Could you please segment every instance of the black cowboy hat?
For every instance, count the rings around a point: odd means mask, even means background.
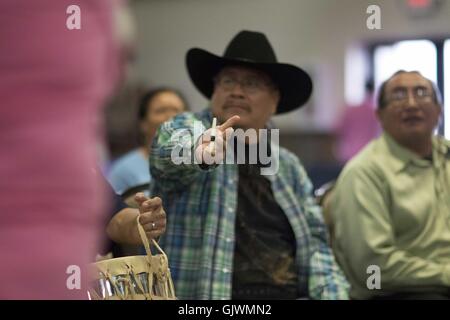
[[[207,98],[211,98],[214,88],[213,77],[224,67],[230,65],[241,65],[261,70],[267,73],[277,86],[280,91],[280,99],[277,109],[277,114],[284,113],[303,106],[308,100],[312,92],[312,82],[310,76],[303,70],[293,65],[281,63],[278,63],[273,49],[267,38],[263,33],[248,31],[241,31],[233,38],[227,47],[222,57],[214,55],[205,50],[197,48],[193,48],[188,51],[186,57],[186,63],[189,75],[196,88]]]

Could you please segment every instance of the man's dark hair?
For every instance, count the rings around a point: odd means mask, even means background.
[[[139,121],[145,119],[149,111],[149,105],[151,102],[158,94],[167,92],[172,93],[176,95],[183,101],[185,108],[186,112],[188,109],[188,105],[186,100],[183,94],[177,90],[169,87],[160,87],[149,90],[141,97],[139,104],[138,113],[138,119]]]
[[[421,76],[430,82],[431,85],[433,89],[433,98],[435,103],[439,105],[443,104],[442,103],[441,95],[439,90],[435,83],[434,83],[430,80],[426,78],[418,71],[410,71],[400,70],[396,72],[389,78],[382,83],[379,90],[377,102],[377,106],[380,110],[386,107],[388,102],[387,100],[386,102],[386,95],[385,91],[386,89],[387,83],[395,77],[400,74],[407,73],[415,73]]]

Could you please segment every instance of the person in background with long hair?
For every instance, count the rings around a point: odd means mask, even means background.
[[[181,93],[174,89],[167,87],[161,87],[147,91],[140,100],[138,112],[138,121],[141,140],[140,146],[130,151],[114,161],[108,174],[108,179],[117,194],[123,195],[127,190],[147,184],[150,182],[149,160],[150,146],[157,129],[163,123],[171,118],[187,109],[187,103]],[[147,185],[144,189],[148,189]]]

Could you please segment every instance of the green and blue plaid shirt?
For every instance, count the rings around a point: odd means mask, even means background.
[[[153,179],[151,186],[151,194],[162,198],[167,217],[166,233],[161,237],[161,244],[168,256],[177,297],[181,299],[231,299],[231,293],[235,234],[235,220],[238,194],[238,168],[236,164],[223,164],[205,171],[197,164],[175,164],[170,157],[174,149],[188,146],[191,150],[201,133],[194,129],[194,121],[201,121],[204,128],[210,127],[212,117],[209,108],[199,113],[183,113],[161,126],[154,140],[150,157],[150,168]],[[328,244],[328,236],[320,210],[311,195],[312,185],[297,157],[283,148],[272,145],[271,148],[279,148],[279,169],[277,174],[266,176],[270,181],[275,198],[289,220],[296,239],[296,264],[298,271],[298,292],[308,292],[311,299],[348,299],[348,284],[336,263]]]

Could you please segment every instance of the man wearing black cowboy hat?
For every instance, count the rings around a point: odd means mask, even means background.
[[[315,206],[311,194],[312,185],[297,157],[274,143],[267,143],[272,155],[278,155],[278,170],[270,175],[261,175],[262,162],[224,165],[217,160],[210,166],[205,157],[217,154],[224,159],[220,152],[233,133],[233,128],[263,130],[272,115],[287,112],[304,105],[312,92],[312,82],[307,73],[293,65],[278,63],[273,49],[263,33],[243,31],[234,36],[222,58],[200,49],[189,49],[186,59],[189,74],[196,88],[211,100],[211,106],[200,113],[183,113],[161,127],[153,143],[150,161],[151,173],[154,179],[151,189],[152,195],[161,197],[166,206],[168,224],[161,242],[168,255],[177,296],[182,299],[294,299],[301,298],[324,299],[347,299],[348,286],[327,244],[328,235],[319,208]],[[181,145],[190,149],[196,162],[173,162],[173,156]],[[213,117],[217,118],[220,125],[199,133],[195,126],[210,127]],[[249,152],[249,141],[243,140],[245,150]],[[258,146],[263,144],[259,138]]]

